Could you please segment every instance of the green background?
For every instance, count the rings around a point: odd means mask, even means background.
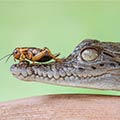
[[[17,47],[29,46],[42,48],[46,46],[51,49],[53,53],[61,52],[61,57],[67,56],[71,52],[72,52],[76,45],[82,40],[86,38],[92,38],[97,39],[103,41],[113,41],[120,42],[120,2],[109,2],[105,1],[101,2],[93,1],[90,2],[86,1],[84,2],[79,0],[79,1],[49,1],[43,0],[45,1],[16,1],[18,2],[12,1],[0,1],[0,57],[10,53]],[[30,96],[34,96],[51,94],[66,93],[95,94],[99,94],[120,95],[120,91],[109,91],[95,90],[67,87],[51,85],[40,83],[29,82],[21,81],[13,77],[10,72],[9,68],[14,63],[13,57],[11,57],[7,63],[4,62],[5,60],[0,61],[0,101],[7,101],[15,99],[22,98]]]

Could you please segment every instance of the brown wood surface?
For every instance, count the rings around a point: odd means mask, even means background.
[[[34,97],[17,100],[12,101],[3,103],[0,103],[0,120],[120,120],[120,97],[113,96],[109,96],[91,95],[51,95],[49,96],[44,96]]]

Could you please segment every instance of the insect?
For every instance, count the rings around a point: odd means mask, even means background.
[[[5,61],[9,61],[8,60],[13,54],[14,59],[15,60],[19,60],[21,62],[27,60],[29,60],[33,62],[33,63],[36,62],[46,62],[51,60],[52,59],[53,59],[58,62],[62,62],[63,61],[59,58],[56,58],[61,54],[59,53],[55,55],[53,54],[52,53],[47,47],[44,47],[43,49],[32,47],[22,47],[20,48],[15,48],[13,52],[12,53],[12,54],[9,54],[0,59],[1,60],[8,56],[7,60]]]

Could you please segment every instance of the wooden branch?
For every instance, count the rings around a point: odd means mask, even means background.
[[[0,103],[0,120],[120,120],[120,97],[113,96],[109,96],[91,95],[51,95],[49,96],[44,96],[27,98],[19,100],[12,101],[10,102]]]

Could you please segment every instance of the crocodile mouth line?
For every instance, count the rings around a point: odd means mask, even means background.
[[[40,71],[42,70],[38,68],[34,69],[31,67],[23,68],[25,67],[20,68],[22,67],[19,68],[19,66],[17,69],[16,65],[18,64],[14,65],[11,67],[11,71],[13,75],[20,79],[28,80],[27,78],[35,79],[36,78],[44,80],[69,80],[67,79],[72,80],[83,80],[88,79],[99,78],[103,77],[107,75],[117,75],[119,76],[120,74],[115,72],[112,72],[120,69],[118,68],[117,68],[106,70],[100,73],[90,74],[85,74],[84,72],[80,74],[72,73],[66,74],[69,72],[64,72],[66,71],[62,72],[65,74],[60,74],[59,75],[60,71],[57,71],[57,73],[52,71],[47,71],[49,72],[44,71]]]
[[[105,73],[94,75],[96,76],[87,74],[85,75],[80,75],[74,76],[73,74],[69,76],[67,75],[66,74],[63,78],[63,76],[59,76],[58,79],[55,77],[54,78],[54,74],[52,77],[49,77],[46,73],[46,77],[45,75],[41,75],[35,74],[34,73],[31,75],[24,76],[21,72],[19,75],[17,75],[14,73],[12,73],[13,75],[17,77],[22,76],[24,77],[22,78],[27,78],[33,76],[45,79],[45,78],[52,79],[57,79],[55,80],[62,79],[64,80],[67,76],[68,78],[73,77],[74,79],[77,78],[84,79],[88,78],[92,78],[101,77],[109,73]]]

